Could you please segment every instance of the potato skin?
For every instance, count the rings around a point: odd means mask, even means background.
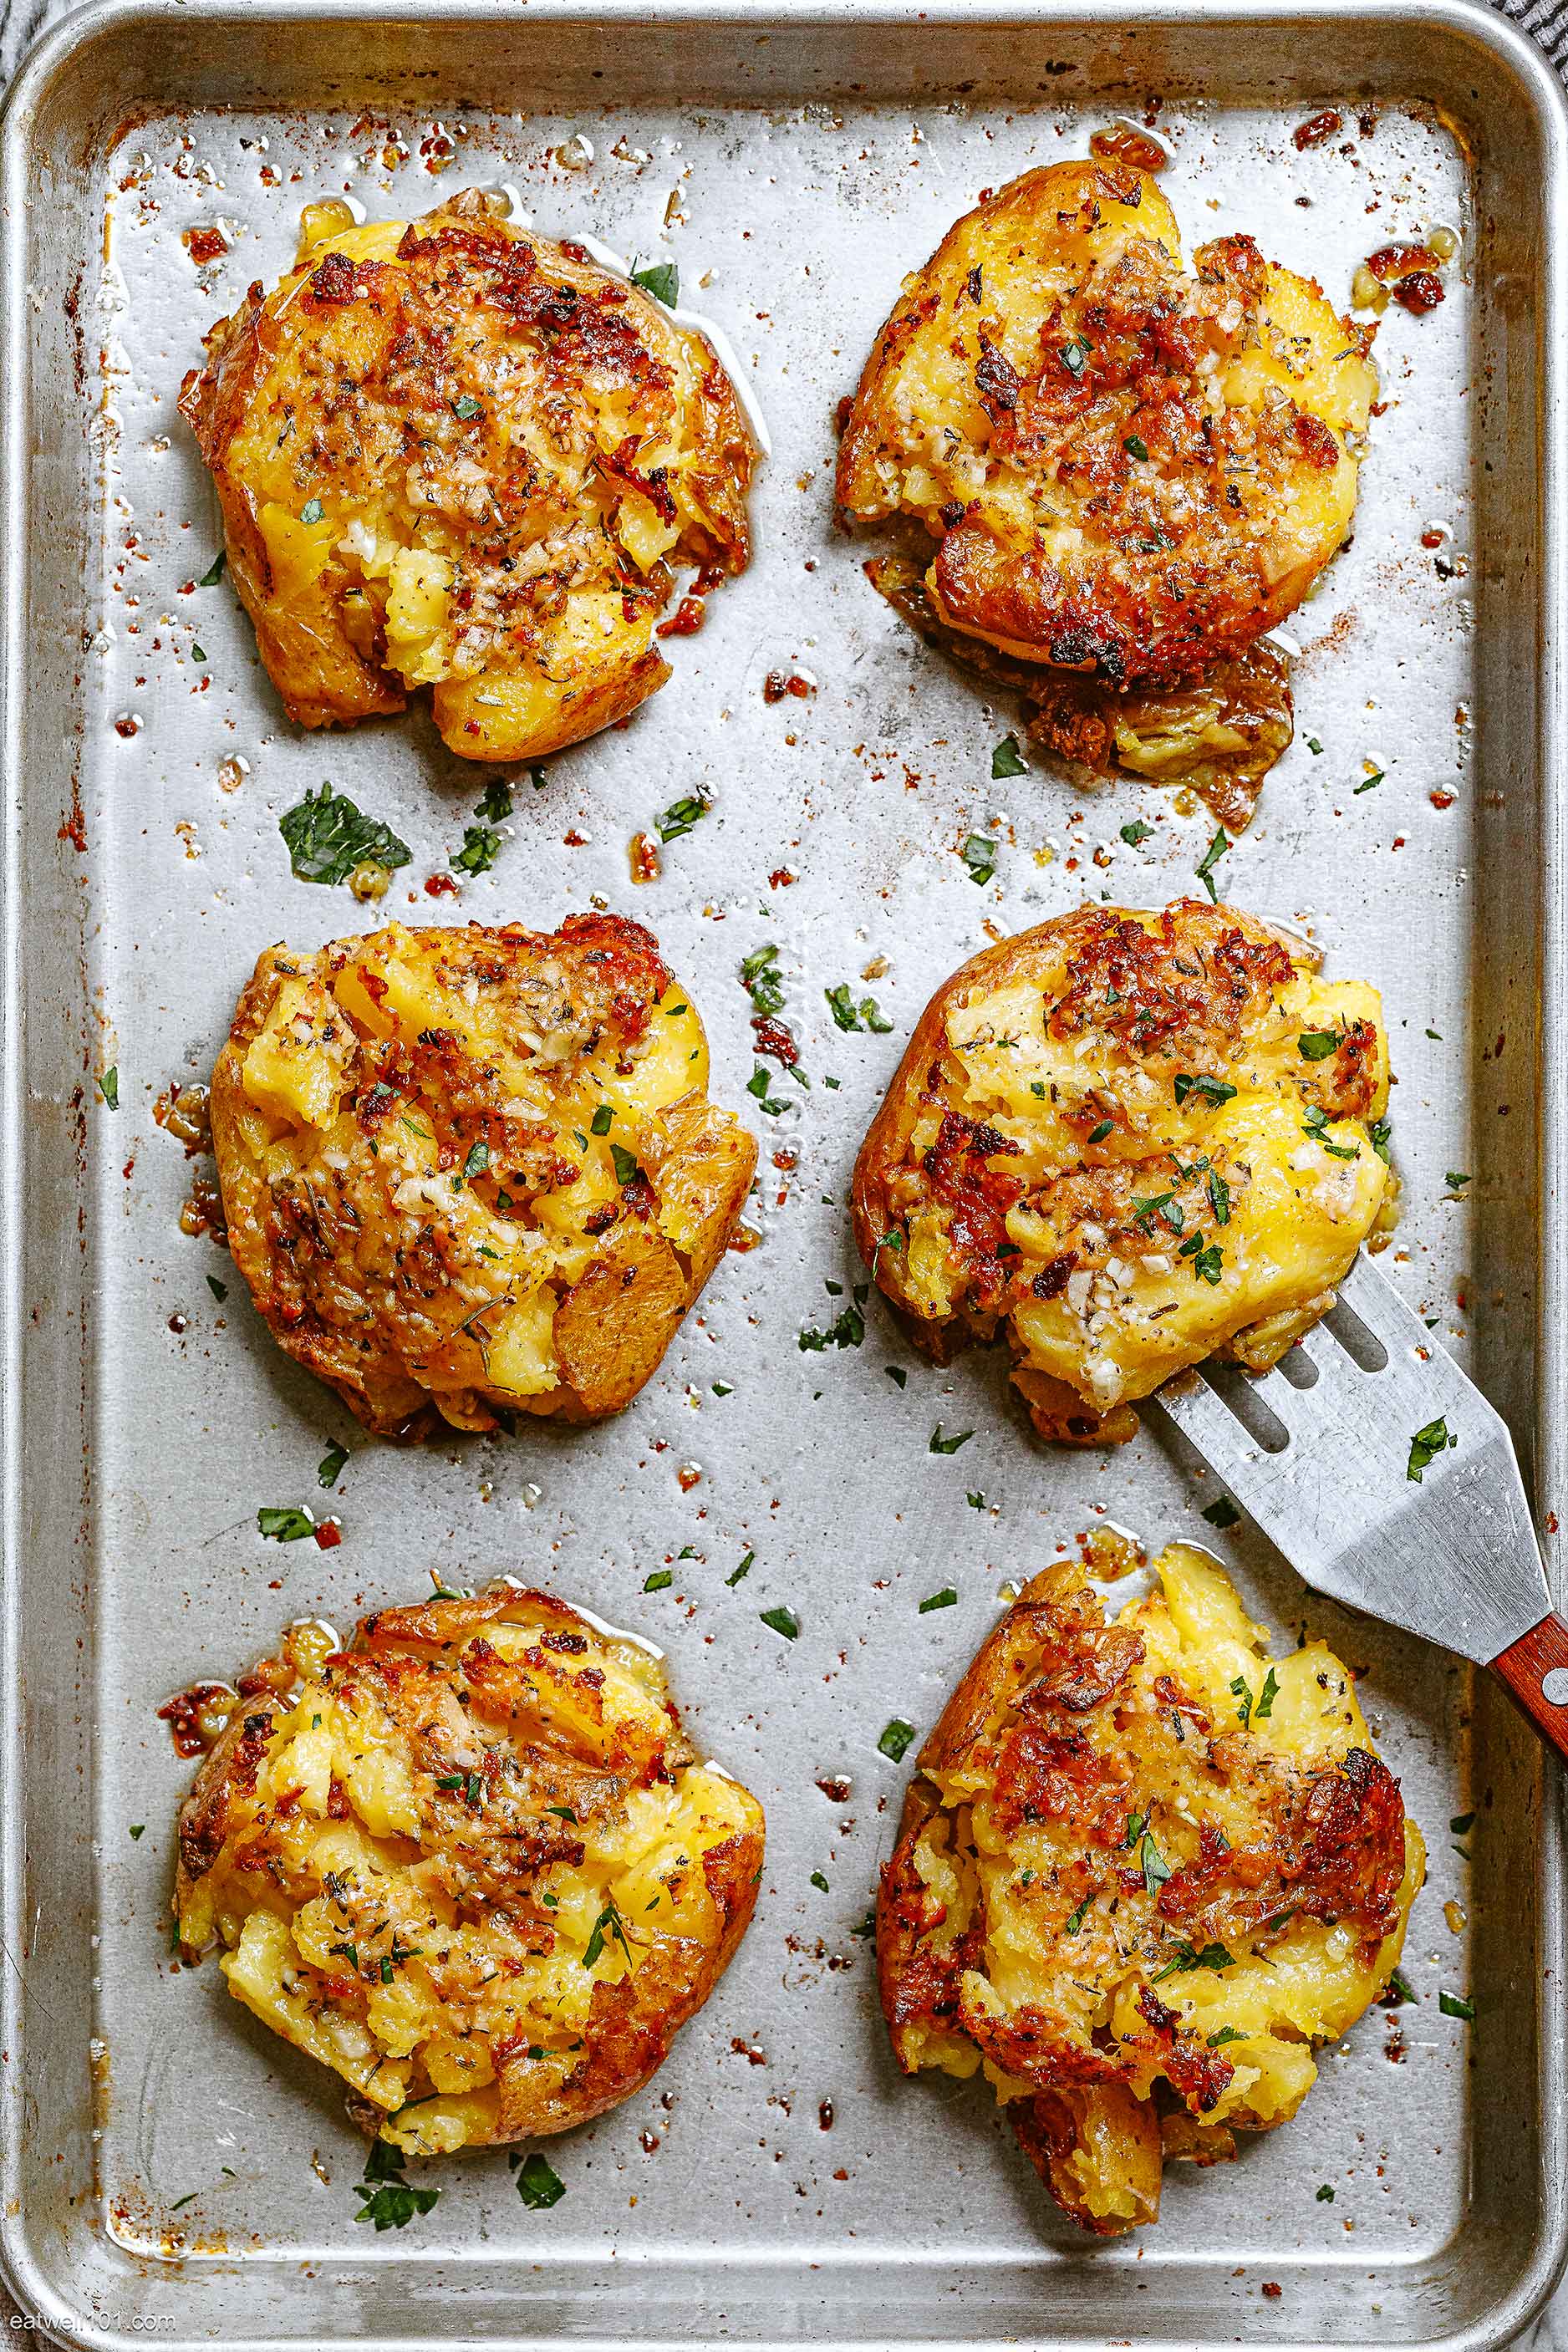
[[[1318,980],[1302,948],[1232,907],[1185,900],[1156,913],[1089,905],[984,950],[951,977],[927,1005],[857,1159],[851,1198],[857,1244],[918,1346],[941,1362],[967,1343],[1008,1337],[1016,1381],[1043,1436],[1075,1444],[1122,1443],[1137,1427],[1132,1405],[1177,1370],[1223,1350],[1262,1369],[1321,1314],[1380,1212],[1386,1179],[1386,1045],[1374,991]]]
[[[505,1581],[474,1596],[379,1612],[363,1621],[346,1652],[305,1629],[306,1655],[279,1654],[245,1678],[235,1718],[203,1766],[180,1816],[175,1913],[188,1951],[218,1941],[230,1990],[275,2030],[344,2075],[361,2127],[422,2155],[565,2131],[618,2104],[648,2080],[730,1962],[753,1909],[765,1836],[761,1806],[736,1782],[697,1763],[655,1659],[548,1595]]]
[[[1211,2163],[1234,2151],[1234,2128],[1268,2129],[1294,2114],[1315,2077],[1310,2044],[1345,2032],[1388,1980],[1424,1872],[1424,1847],[1393,1777],[1373,1753],[1348,1673],[1320,1643],[1273,1664],[1215,1562],[1177,1545],[1155,1563],[1161,1589],[1110,1618],[1069,1563],[1036,1576],[981,1646],[922,1749],[878,1896],[879,1986],[894,2050],[903,2071],[984,2072],[1029,2159],[1061,2208],[1095,2234],[1113,2234],[1157,2219],[1163,2154]]]
[[[412,226],[331,221],[331,206],[310,207],[299,263],[270,292],[254,284],[242,309],[209,333],[205,367],[186,376],[179,402],[212,473],[224,514],[231,578],[255,625],[262,659],[292,719],[308,728],[401,711],[410,688],[433,687],[436,721],[450,751],[480,761],[538,760],[627,716],[671,674],[653,636],[679,564],[700,564],[710,584],[746,568],[750,544],[744,500],[756,454],[731,383],[705,339],[675,322],[646,292],[593,264],[582,247],[513,229],[479,191],[464,191]]]
[[[707,1046],[691,999],[673,982],[650,934],[620,918],[571,916],[554,934],[471,925],[383,931],[307,952],[269,949],[243,992],[212,1083],[213,1135],[232,1254],[279,1345],[338,1391],[365,1425],[384,1436],[421,1436],[442,1425],[487,1430],[507,1411],[592,1421],[622,1409],[649,1378],[724,1249],[753,1176],[755,1140],[706,1096]]]

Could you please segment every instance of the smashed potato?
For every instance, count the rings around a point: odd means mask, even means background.
[[[1117,767],[1201,785],[1235,768],[1254,800],[1261,773],[1289,740],[1289,705],[1274,666],[1252,648],[1298,604],[1352,529],[1359,460],[1376,386],[1363,331],[1338,317],[1316,284],[1264,260],[1251,238],[1235,235],[1201,247],[1184,271],[1175,216],[1153,179],[1121,163],[1062,163],[1026,173],[956,223],[929,263],[910,276],[864,369],[841,441],[836,492],[841,515],[858,523],[905,516],[940,543],[921,582],[906,563],[872,575],[900,612],[962,659],[965,638],[986,674],[985,648],[1041,669],[1035,733],[1057,754],[1093,772]],[[1069,705],[1053,671],[1079,676]],[[1217,690],[1205,702],[1182,691],[1205,680]]]
[[[442,1598],[367,1617],[346,1652],[331,1649],[330,1630],[296,1628],[283,1654],[247,1675],[237,1710],[181,1811],[175,1907],[181,1946],[196,1956],[216,1942],[229,1990],[277,2033],[344,2078],[361,2126],[417,2156],[561,2132],[618,2104],[648,2080],[727,1966],[752,1915],[763,1852],[763,1809],[731,1776],[700,1761],[682,1733],[658,1653],[538,1592],[500,1582],[475,1598]]]
[[[1302,947],[1236,908],[1184,900],[1157,914],[1089,905],[987,949],[956,971],[929,1003],[858,1156],[851,1189],[857,1241],[879,1286],[904,1315],[913,1340],[941,1362],[967,1341],[1008,1336],[1016,1360],[1012,1375],[1042,1436],[1079,1444],[1123,1442],[1137,1427],[1132,1404],[1181,1368],[1226,1351],[1258,1370],[1277,1360],[1323,1312],[1379,1213],[1387,1178],[1387,1049],[1377,992],[1360,982],[1321,981]]]
[[[268,949],[243,992],[212,1083],[212,1130],[231,1249],[258,1308],[284,1349],[335,1388],[366,1426],[384,1435],[419,1435],[443,1424],[488,1431],[512,1410],[586,1421],[621,1410],[648,1379],[724,1249],[754,1173],[756,1144],[732,1115],[707,1100],[708,1051],[700,1016],[645,929],[616,916],[586,914],[543,936],[520,926],[391,927],[310,951]]]
[[[211,330],[205,367],[186,376],[179,402],[215,478],[225,519],[231,578],[255,625],[263,661],[292,719],[310,728],[404,709],[409,689],[431,686],[437,726],[451,751],[480,761],[538,760],[628,715],[671,674],[654,636],[679,565],[700,565],[708,585],[743,570],[750,556],[745,497],[756,454],[731,382],[708,342],[637,286],[593,263],[583,247],[513,228],[480,191],[466,191],[416,222],[355,225],[342,200],[306,207],[297,265],[270,292],[253,285],[243,309]]]
[[[900,2066],[986,2076],[1023,2147],[1062,2210],[1092,2231],[1109,2235],[1157,2219],[1164,2156],[1213,2162],[1233,2154],[1235,2129],[1268,2130],[1294,2115],[1316,2078],[1313,2045],[1344,2033],[1384,1988],[1400,1957],[1409,1910],[1424,1877],[1425,1847],[1394,1777],[1373,1753],[1349,1675],[1321,1641],[1277,1660],[1214,1561],[1178,1544],[1155,1562],[1160,1588],[1108,1619],[1079,1570],[1066,1562],[1034,1578],[981,1649],[922,1750],[879,1895],[878,1948],[881,1998]]]

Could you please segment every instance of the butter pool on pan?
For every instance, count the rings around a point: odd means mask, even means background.
[[[1185,900],[1155,913],[1090,905],[988,948],[952,975],[929,1003],[858,1159],[852,1195],[860,1250],[917,1343],[941,1362],[967,1343],[1008,1339],[1015,1379],[1042,1434],[1071,1443],[1121,1443],[1136,1429],[1135,1403],[1179,1369],[1225,1352],[1258,1370],[1276,1360],[1319,1316],[1389,1201],[1387,1044],[1377,992],[1360,982],[1322,978],[1302,942],[1232,907]]]

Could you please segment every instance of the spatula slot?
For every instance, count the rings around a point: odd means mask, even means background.
[[[1201,1378],[1259,1447],[1272,1455],[1284,1452],[1291,1441],[1289,1431],[1262,1398],[1252,1381],[1238,1367],[1211,1362],[1200,1367]]]
[[[1327,1330],[1363,1372],[1375,1373],[1385,1370],[1390,1360],[1389,1349],[1353,1309],[1341,1298],[1322,1319],[1321,1328]]]

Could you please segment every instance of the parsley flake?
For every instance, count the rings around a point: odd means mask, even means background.
[[[289,1507],[263,1507],[258,1510],[258,1528],[261,1536],[282,1542],[291,1542],[312,1535],[316,1522],[308,1508]]]
[[[982,887],[993,880],[994,874],[996,845],[991,838],[972,833],[963,844],[960,854],[973,881]]]
[[[1458,1445],[1458,1436],[1447,1430],[1446,1417],[1440,1416],[1417,1432],[1412,1438],[1406,1475],[1409,1481],[1422,1484],[1425,1469],[1446,1450]]]
[[[565,2185],[543,2156],[535,2151],[521,2158],[515,2151],[509,2156],[509,2162],[514,2169],[518,2192],[521,2201],[529,2210],[542,2210],[552,2207],[565,2194]]]
[[[958,1596],[955,1590],[950,1586],[942,1589],[921,1601],[918,1613],[923,1614],[944,1609],[957,1603]]]
[[[1124,824],[1120,829],[1120,837],[1127,845],[1136,847],[1152,835],[1154,830],[1153,826],[1141,820],[1136,820]]]
[[[411,862],[410,847],[384,824],[364,815],[349,796],[334,793],[331,783],[323,782],[318,794],[310,793],[279,820],[295,878],[329,886],[344,882],[361,863],[374,863],[390,871]]]
[[[350,1457],[348,1449],[341,1444],[333,1444],[318,1465],[318,1481],[321,1487],[330,1489],[335,1485]]]
[[[674,308],[679,301],[679,265],[671,258],[651,263],[632,272],[632,282],[641,288],[668,308]]]
[[[973,1430],[963,1432],[944,1438],[942,1432],[942,1425],[939,1421],[932,1433],[928,1449],[931,1454],[950,1455],[954,1454],[975,1434]]]
[[[672,803],[656,817],[655,825],[661,842],[667,845],[690,832],[710,812],[711,803],[699,796],[687,796]]]
[[[994,746],[992,752],[991,773],[993,781],[1000,781],[1026,773],[1026,765],[1021,757],[1016,737],[1010,733]]]
[[[788,1607],[780,1605],[759,1612],[761,1622],[783,1638],[793,1641],[798,1638],[800,1628],[798,1621]]]
[[[886,1725],[877,1743],[879,1750],[895,1763],[901,1762],[916,1735],[914,1727],[904,1719],[893,1718]]]
[[[111,1066],[101,1076],[97,1082],[99,1093],[106,1107],[112,1110],[117,1110],[119,1106],[119,1076],[117,1066]]]
[[[1217,903],[1217,896],[1213,878],[1213,871],[1219,859],[1227,853],[1234,845],[1223,826],[1217,827],[1202,860],[1194,871],[1195,878],[1203,883],[1213,903]]]

